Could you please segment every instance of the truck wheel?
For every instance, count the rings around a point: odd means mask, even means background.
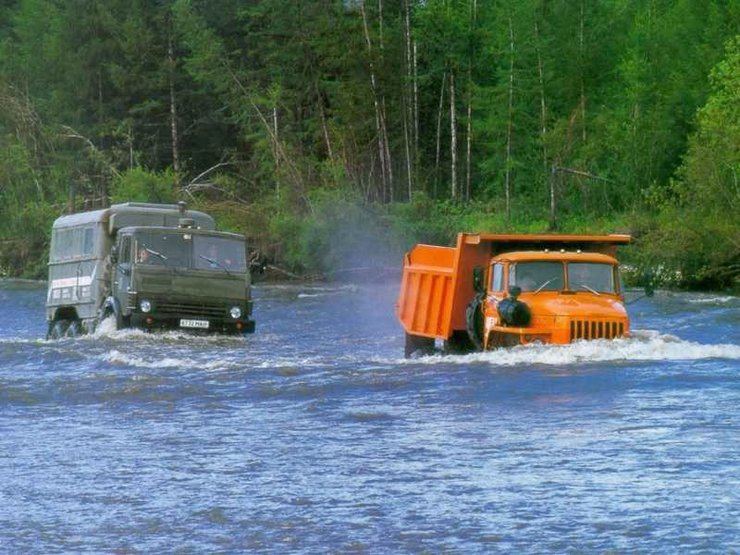
[[[471,341],[467,331],[457,330],[445,341],[444,348],[445,352],[451,354],[464,354],[479,350],[475,344]]]
[[[434,339],[430,338],[417,336],[407,333],[405,336],[405,347],[404,352],[405,358],[410,358],[413,356],[422,356],[429,355],[434,353]]]
[[[482,310],[482,306],[484,298],[483,295],[478,294],[473,299],[466,309],[466,330],[470,341],[475,349],[479,351],[483,349],[483,339],[484,317]]]
[[[64,336],[70,338],[74,338],[79,337],[82,333],[82,329],[81,324],[79,320],[72,320],[67,327]]]
[[[69,321],[62,319],[57,320],[50,325],[50,329],[48,333],[48,338],[53,340],[57,340],[65,337],[66,332],[69,325]]]

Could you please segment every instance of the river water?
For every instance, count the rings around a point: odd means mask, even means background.
[[[0,328],[0,553],[738,553],[740,544],[740,298],[716,294],[660,293],[630,306],[634,336],[629,340],[532,347],[464,356],[436,356],[404,361],[402,335],[393,313],[397,286],[262,285],[255,288],[257,333],[244,338],[192,337],[184,334],[101,331],[93,337],[44,341],[44,284],[0,280],[4,322]]]

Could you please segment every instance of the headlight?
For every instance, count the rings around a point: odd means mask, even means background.
[[[241,307],[235,306],[230,309],[230,314],[233,319],[237,319],[241,317],[242,313]]]
[[[140,302],[139,306],[141,311],[145,313],[149,313],[152,309],[152,305],[150,301],[146,299],[145,299]]]

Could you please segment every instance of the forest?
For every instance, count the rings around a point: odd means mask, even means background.
[[[276,266],[298,275],[340,278],[345,273],[400,267],[402,252],[417,241],[451,244],[457,231],[522,232],[631,232],[635,242],[622,253],[635,272],[649,271],[668,287],[740,288],[740,1],[725,0],[0,0],[0,276],[45,277],[50,225],[58,215],[129,201],[173,202],[181,199],[216,216],[222,228],[241,232]]]

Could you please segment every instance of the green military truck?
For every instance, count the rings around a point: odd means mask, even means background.
[[[92,332],[105,318],[114,318],[117,329],[132,327],[147,329],[181,329],[234,334],[255,332],[255,323],[252,317],[251,281],[245,237],[217,230],[212,217],[200,211],[188,210],[183,202],[177,205],[126,203],[99,210],[63,216],[55,221],[52,229],[46,314],[48,325],[47,338],[56,339]]]

